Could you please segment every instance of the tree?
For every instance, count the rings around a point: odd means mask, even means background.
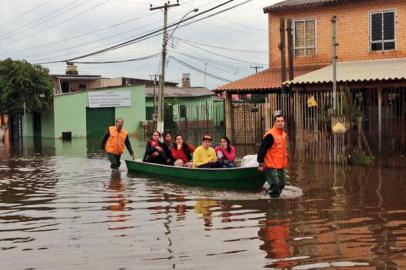
[[[52,102],[53,86],[52,80],[48,73],[48,70],[39,65],[33,65],[25,61],[14,61],[11,59],[7,59],[3,61],[0,61],[0,114],[8,114],[12,115],[19,114],[21,115],[24,111],[24,107],[31,112],[40,112],[46,110]]]
[[[10,128],[12,138],[17,139],[21,137],[22,133],[22,122],[21,117],[25,110],[32,112],[40,112],[46,110],[52,101],[53,87],[52,80],[48,74],[48,70],[38,65],[32,65],[25,61],[14,61],[10,59],[0,61],[0,114],[9,114],[9,119],[8,123]]]

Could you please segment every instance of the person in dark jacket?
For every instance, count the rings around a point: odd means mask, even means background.
[[[165,164],[166,162],[166,157],[164,152],[163,145],[159,140],[161,136],[160,132],[158,131],[154,131],[152,136],[148,142],[146,146],[146,148],[143,161],[146,162],[152,163]]]
[[[164,133],[163,134],[163,149],[165,154],[166,160],[166,165],[174,165],[175,160],[172,156],[171,151],[173,147],[172,135],[170,132],[166,132]]]
[[[175,142],[171,151],[172,155],[175,160],[174,165],[176,166],[183,167],[187,167],[191,168],[193,166],[192,159],[192,155],[195,149],[192,145],[185,143],[182,135],[177,135],[175,139]]]
[[[121,155],[124,151],[124,146],[127,148],[133,160],[135,159],[134,153],[132,149],[131,144],[128,137],[128,133],[123,127],[125,121],[121,118],[117,118],[115,126],[110,126],[107,130],[102,140],[101,145],[101,149],[107,153],[111,166],[112,172],[117,171],[120,166],[121,162],[120,161]]]
[[[278,111],[274,116],[274,125],[263,137],[257,157],[257,160],[259,164],[258,169],[260,171],[265,171],[266,179],[270,187],[268,191],[271,197],[279,197],[285,185],[285,170],[288,165],[287,136],[286,132],[284,132],[285,122],[283,115]]]

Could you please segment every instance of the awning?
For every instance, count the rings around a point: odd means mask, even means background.
[[[337,82],[357,82],[380,81],[387,81],[402,80],[406,79],[406,58],[401,58],[397,59],[371,60],[360,61],[342,62],[337,62]],[[318,84],[333,83],[333,66],[329,64],[329,66],[322,68],[298,77],[294,80],[285,82],[286,85],[299,85]]]

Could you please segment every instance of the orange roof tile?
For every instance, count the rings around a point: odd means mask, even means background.
[[[236,81],[231,82],[217,88],[215,91],[243,91],[262,90],[266,90],[277,89],[281,87],[281,79],[280,72],[274,71],[268,69],[258,73],[241,79]]]
[[[236,81],[231,82],[221,86],[214,90],[215,92],[230,91],[234,91],[238,92],[245,91],[264,91],[277,90],[282,87],[282,82],[280,69],[275,68],[271,69],[268,69],[258,73],[241,79]],[[296,77],[318,69],[329,64],[324,64],[320,65],[306,66],[296,67],[294,72]]]

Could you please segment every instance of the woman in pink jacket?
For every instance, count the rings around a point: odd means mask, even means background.
[[[222,137],[220,140],[220,145],[215,148],[215,151],[217,155],[218,159],[218,161],[222,164],[224,168],[231,168],[236,167],[234,163],[236,151],[234,146],[231,146],[230,140],[226,137]]]

